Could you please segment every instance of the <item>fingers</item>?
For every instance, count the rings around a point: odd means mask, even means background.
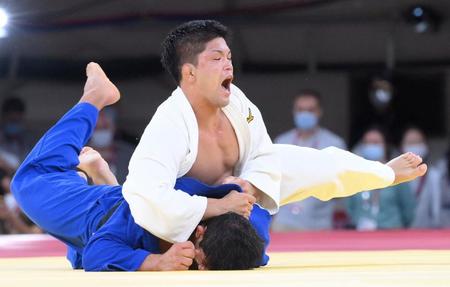
[[[183,270],[187,270],[192,264],[193,262],[193,258],[181,257],[180,260],[180,264],[183,269]]]
[[[253,195],[245,193],[243,194],[250,204],[253,205],[256,201],[256,199]]]
[[[83,147],[80,153],[81,154],[83,154],[93,149],[92,147],[86,146],[84,147]]]
[[[225,178],[222,182],[222,184],[227,184],[234,183],[234,182],[237,178],[233,176],[229,176]]]
[[[193,259],[195,256],[195,250],[194,248],[190,249],[190,248],[188,249],[184,248],[186,249],[182,249],[180,253],[183,257]]]

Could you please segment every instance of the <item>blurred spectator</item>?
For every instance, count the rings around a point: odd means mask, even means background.
[[[351,220],[353,226],[358,230],[392,229],[409,227],[414,217],[415,199],[413,194],[410,189],[408,184],[402,184],[377,190],[361,192],[347,199],[347,207]],[[367,159],[385,162],[389,155],[389,148],[384,134],[379,128],[370,128],[364,134],[361,142],[354,151]]]
[[[303,90],[295,99],[293,105],[293,115],[295,126],[296,127],[278,136],[274,142],[284,144],[290,144],[318,149],[322,149],[330,146],[334,146],[342,149],[346,149],[346,145],[343,139],[319,125],[320,119],[323,113],[321,106],[321,97],[318,92],[311,90]],[[314,198],[308,198],[302,201],[294,203],[281,207],[279,212],[275,217],[273,222],[272,229],[276,231],[299,230],[307,230],[330,229],[333,227],[333,215],[336,201],[332,200],[324,202]]]
[[[16,169],[22,160],[26,157],[32,146],[32,136],[25,126],[25,116],[26,110],[25,103],[20,98],[12,97],[4,100],[3,105],[2,103],[0,130],[0,165],[8,169]]]
[[[11,177],[1,172],[0,177],[0,234],[32,233],[42,233],[42,231],[29,220],[21,211],[10,190]]]
[[[438,168],[441,172],[441,178],[440,185],[442,190],[441,199],[442,203],[441,218],[441,223],[442,227],[446,228],[450,228],[450,143],[448,150],[446,154],[437,164]]]
[[[128,166],[131,156],[134,151],[134,146],[122,140],[116,138],[116,133],[117,129],[116,122],[116,114],[114,108],[110,107],[101,111],[94,132],[88,145],[96,149],[109,164],[111,169],[117,178],[119,184],[122,184],[125,180],[128,173]]]
[[[440,172],[436,167],[429,165],[427,173],[422,177],[408,183],[416,199],[416,206],[414,219],[411,226],[413,228],[436,228],[440,227],[441,199],[441,177]],[[403,135],[401,145],[401,152],[412,152],[422,157],[424,162],[428,162],[429,150],[425,136],[422,130],[415,127],[411,127],[406,129]]]

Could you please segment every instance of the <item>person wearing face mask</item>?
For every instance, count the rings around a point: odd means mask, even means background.
[[[341,149],[347,149],[346,145],[343,139],[329,130],[319,125],[323,113],[321,105],[321,96],[317,91],[311,90],[303,90],[296,97],[293,104],[293,120],[296,127],[278,136],[273,142],[283,144],[293,144],[298,146],[307,147],[318,149],[323,149],[330,146],[334,146]],[[331,229],[333,226],[333,215],[336,203],[335,200],[325,202],[312,198],[308,199],[281,207],[279,212],[275,217],[271,228],[276,231],[301,230],[310,230]]]
[[[440,174],[441,201],[441,213],[440,219],[441,227],[446,228],[450,228],[450,140],[448,143],[448,147],[447,151],[443,157],[439,160],[436,166]]]
[[[119,183],[123,183],[125,181],[128,170],[128,164],[135,147],[127,142],[115,137],[116,131],[116,114],[114,108],[108,108],[100,112],[98,121],[92,136],[90,140],[89,145],[95,149],[110,163],[110,167],[117,179]]]
[[[441,224],[440,220],[441,218],[441,197],[440,174],[439,170],[434,166],[429,165],[428,173],[420,179],[409,182],[412,191],[416,199],[416,207],[414,220],[411,226],[413,228],[438,228]],[[422,130],[416,127],[409,127],[404,131],[400,148],[402,152],[412,152],[423,158],[425,162],[427,162],[429,151],[425,136]]]
[[[409,227],[414,219],[415,199],[408,184],[399,184],[401,185],[387,187],[382,189],[367,191],[357,194],[347,199],[347,212],[350,217],[352,226],[359,230],[394,229],[405,228]],[[353,152],[369,160],[378,161],[384,163],[389,157],[389,149],[384,132],[379,127],[374,127],[367,129],[360,142]]]
[[[4,100],[1,109],[0,138],[0,159],[3,163],[7,164],[7,168],[13,169],[17,168],[18,164],[22,161],[30,150],[32,145],[32,136],[25,126],[25,119],[26,107],[24,102],[19,98],[15,97],[11,97]]]

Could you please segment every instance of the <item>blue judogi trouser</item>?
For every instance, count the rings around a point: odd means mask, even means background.
[[[120,186],[90,185],[76,173],[76,168],[79,163],[78,158],[80,151],[89,139],[95,127],[99,111],[92,105],[87,103],[82,103],[75,106],[58,121],[40,140],[29,154],[16,173],[11,185],[12,191],[18,203],[27,216],[43,229],[64,242],[78,253],[82,255],[82,250],[91,235],[96,229],[101,219],[117,201],[122,199]]]
[[[121,193],[121,186],[96,185],[88,185],[86,181],[77,174],[76,169],[79,163],[78,158],[79,152],[89,139],[94,129],[98,115],[98,110],[90,104],[84,103],[75,106],[58,121],[39,141],[19,168],[11,184],[13,193],[22,209],[36,224],[69,246],[68,258],[74,268],[81,268],[81,254],[90,237],[110,214],[111,209],[123,200]],[[212,187],[190,178],[179,178],[174,188],[180,189],[190,194],[219,198],[223,197],[231,190],[241,191],[239,186],[231,184]],[[267,211],[255,205],[250,218],[251,223],[268,246],[269,240],[269,232],[270,216]],[[269,258],[265,254],[262,265],[267,264]]]

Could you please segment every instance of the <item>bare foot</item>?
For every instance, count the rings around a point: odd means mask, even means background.
[[[78,158],[79,160],[79,164],[77,167],[86,173],[90,178],[94,177],[98,174],[107,169],[109,169],[108,163],[103,159],[99,152],[90,147],[87,146],[82,149]]]
[[[78,156],[79,162],[78,168],[85,172],[93,181],[93,183],[97,185],[101,184],[114,185],[118,185],[117,180],[114,175],[110,169],[108,164],[103,158],[98,151],[90,147],[84,147],[81,151],[79,157]]]
[[[393,185],[413,180],[414,179],[425,174],[427,170],[427,165],[422,162],[422,158],[410,152],[408,152],[397,157],[388,162],[387,165],[392,168],[395,174],[395,179]]]
[[[87,65],[86,70],[87,80],[84,89],[84,93],[79,102],[86,102],[90,103],[95,106],[100,110],[106,106],[111,105],[118,101],[120,98],[120,93],[116,86],[110,81],[104,72],[98,64],[92,62]]]

